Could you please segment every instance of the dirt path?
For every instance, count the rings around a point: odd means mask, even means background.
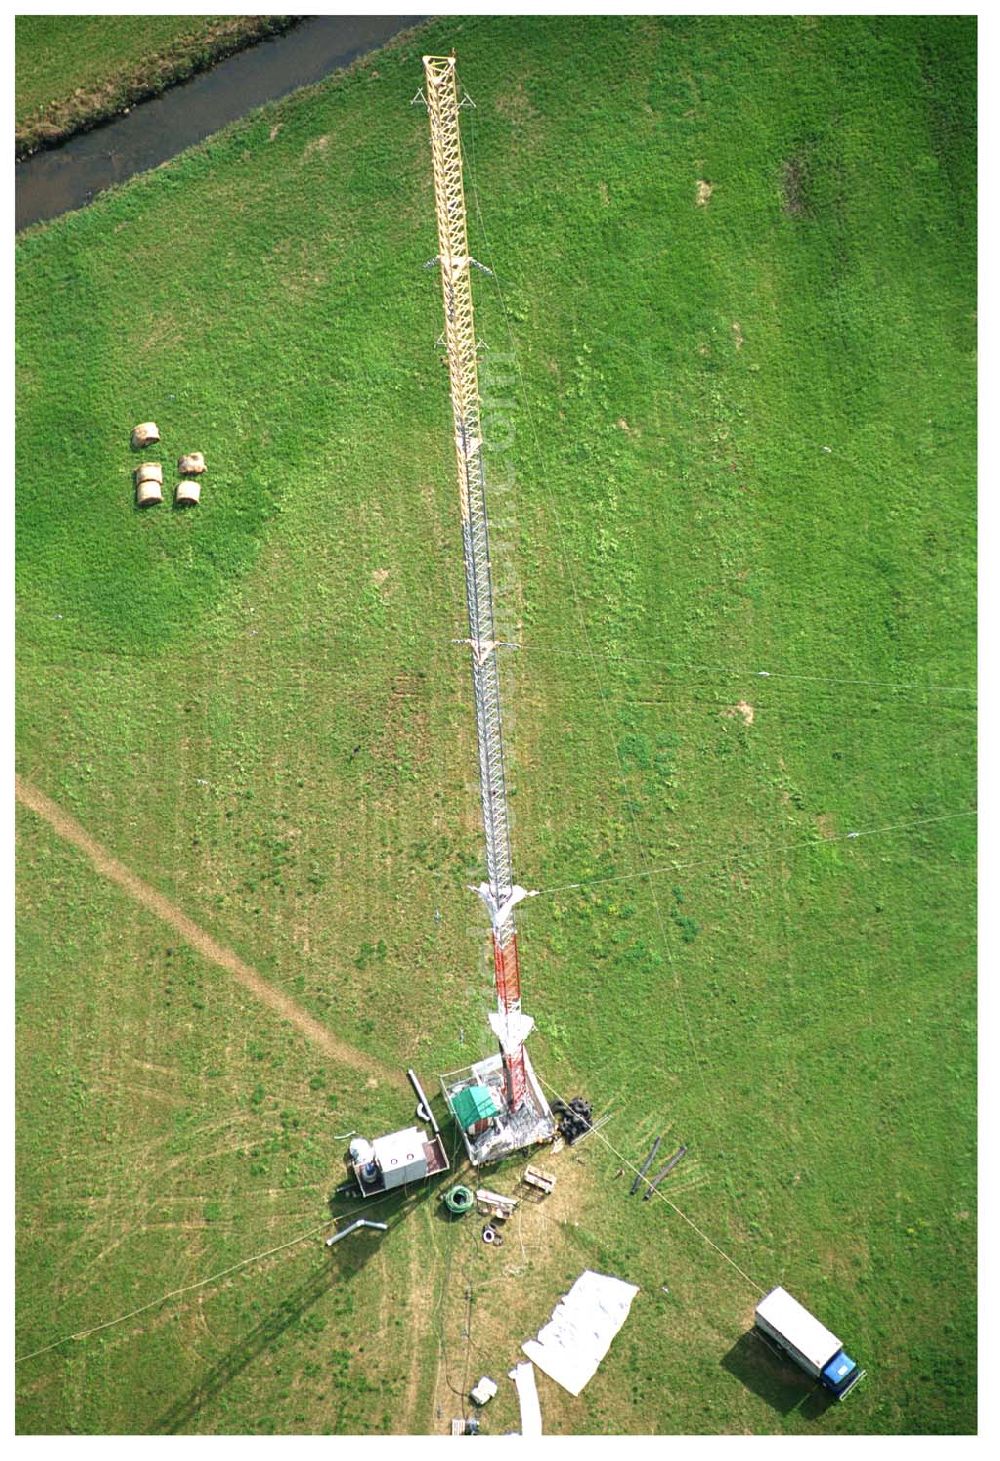
[[[234,952],[219,943],[167,898],[117,860],[76,821],[47,796],[20,776],[15,776],[15,789],[17,800],[45,820],[59,836],[85,853],[99,873],[118,885],[134,900],[168,924],[192,947],[208,960],[227,971],[236,981],[281,1018],[290,1022],[311,1042],[333,1059],[376,1079],[396,1081],[397,1075],[371,1056],[340,1040],[292,999],[269,984]]]

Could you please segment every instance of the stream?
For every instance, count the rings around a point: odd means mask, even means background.
[[[427,17],[415,16],[337,16],[309,17],[289,31],[267,39],[218,63],[211,69],[135,107],[130,112],[47,151],[41,151],[15,165],[15,230],[86,205],[101,191],[164,162],[247,113],[302,86],[313,84]]]

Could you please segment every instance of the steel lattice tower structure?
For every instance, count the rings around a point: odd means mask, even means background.
[[[423,57],[430,127],[440,266],[463,541],[467,607],[478,746],[480,787],[486,851],[487,881],[476,889],[490,913],[498,1010],[489,1020],[501,1046],[508,1110],[516,1112],[524,1101],[527,1081],[523,1043],[534,1022],[522,1012],[519,957],[513,908],[527,893],[513,881],[496,640],[474,318],[459,126],[460,105],[454,57]]]

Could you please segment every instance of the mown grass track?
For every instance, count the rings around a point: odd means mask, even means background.
[[[764,1287],[782,1281],[841,1334],[871,1372],[850,1403],[814,1417],[794,1387],[740,1357],[755,1293],[677,1218],[619,1192],[618,1159],[595,1140],[566,1183],[575,1196],[530,1257],[529,1281],[499,1281],[479,1250],[458,1250],[451,1271],[476,1287],[477,1334],[514,1352],[584,1265],[607,1268],[644,1286],[619,1345],[578,1402],[541,1385],[552,1431],[957,1432],[974,1428],[974,820],[923,821],[974,808],[974,25],[958,19],[817,18],[443,21],[336,80],[265,110],[162,169],[18,243],[19,769],[114,854],[354,1047],[430,1074],[481,1052],[490,994],[481,924],[465,890],[479,859],[462,613],[445,376],[432,349],[439,327],[425,118],[410,107],[422,51],[456,47],[467,90],[473,252],[498,271],[480,290],[480,331],[494,353],[495,476],[517,474],[497,519],[504,627],[527,646],[510,662],[511,752],[519,875],[543,889],[678,862],[677,875],[588,886],[536,899],[522,917],[526,1004],[539,1020],[535,1064],[559,1090],[619,1105],[607,1136],[634,1161],[669,1124],[700,1178],[677,1202]],[[20,1350],[250,1253],[292,1213],[271,1194],[309,1183],[315,1212],[347,1128],[388,1128],[408,1118],[394,1094],[324,1062],[213,979],[32,820],[20,824]],[[319,1255],[304,1251],[164,1322],[18,1370],[20,1428],[254,1430],[370,1430],[441,1425],[428,1390],[410,1406],[413,1367],[390,1295],[408,1292],[412,1224],[313,1294]],[[132,512],[127,428],[152,415],[164,433],[164,460],[196,447],[210,460],[202,509],[186,516]],[[458,1278],[431,1311],[456,1373],[465,1300]],[[432,1288],[461,1230],[431,1228]],[[126,1058],[165,1069],[155,1093],[125,1077]],[[862,827],[913,824],[871,839],[826,841]],[[47,1220],[76,1225],[54,1253]],[[512,1397],[500,1394],[494,1424],[514,1424]]]

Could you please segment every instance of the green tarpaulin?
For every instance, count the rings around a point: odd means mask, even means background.
[[[492,1118],[498,1114],[498,1108],[488,1088],[480,1084],[462,1088],[452,1099],[452,1105],[455,1116],[462,1128],[466,1130],[480,1120]]]

